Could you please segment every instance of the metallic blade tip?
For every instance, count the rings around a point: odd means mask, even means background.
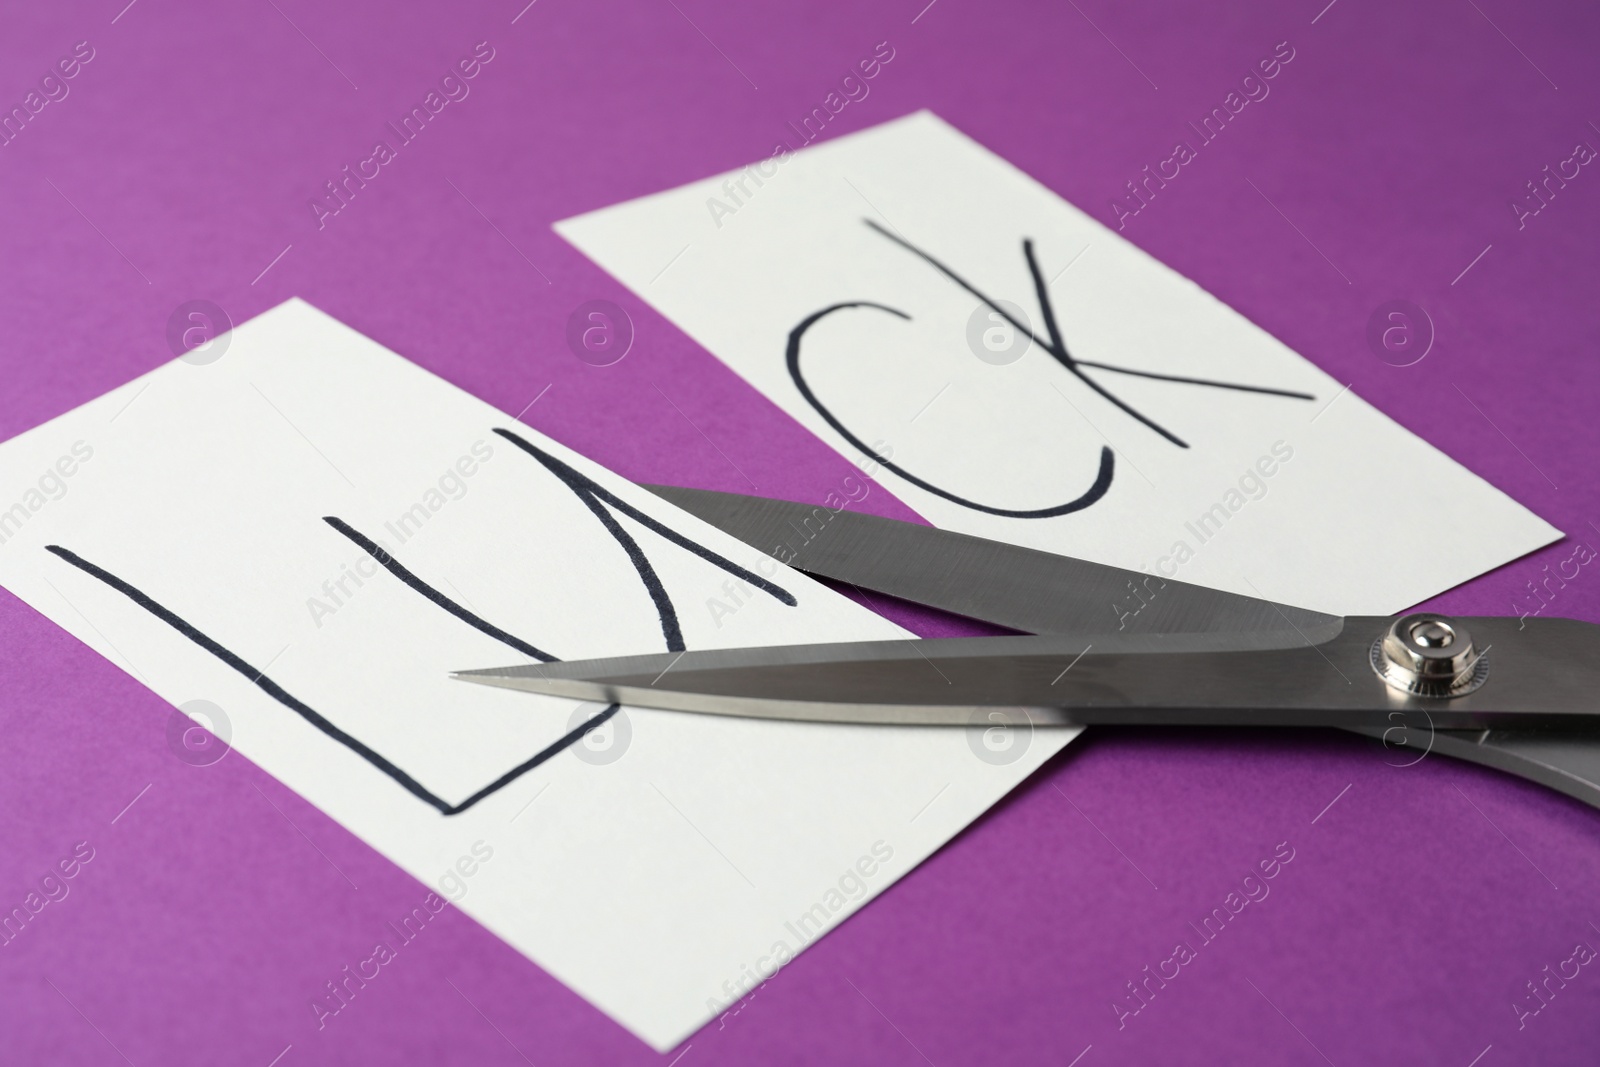
[[[507,677],[502,668],[488,668],[486,669],[469,669],[450,672],[450,677],[455,680],[475,682],[484,682]]]

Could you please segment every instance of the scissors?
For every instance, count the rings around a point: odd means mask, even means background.
[[[1339,617],[1147,574],[894,519],[760,497],[666,486],[644,488],[779,561],[813,575],[1019,631],[1018,636],[874,641],[691,651],[459,671],[460,680],[549,695],[666,710],[807,722],[992,727],[999,724],[1339,727],[1379,739],[1394,749],[1445,754],[1516,774],[1600,809],[1600,626],[1564,618],[1453,617],[1427,612],[1395,617]]]

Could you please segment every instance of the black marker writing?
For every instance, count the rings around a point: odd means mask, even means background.
[[[1093,485],[1082,495],[1063,504],[1036,510],[1013,510],[982,504],[959,496],[911,473],[873,450],[854,434],[818,399],[800,372],[801,340],[814,323],[835,312],[848,309],[867,308],[886,312],[909,321],[910,316],[893,308],[871,302],[861,301],[833,305],[816,312],[800,322],[789,334],[786,357],[790,375],[800,393],[819,415],[854,447],[900,477],[938,496],[974,510],[1006,517],[1035,519],[1063,515],[1088,507],[1105,495],[1113,480],[1114,454],[1110,448],[1102,446],[1099,473]]]
[[[243,676],[284,707],[353,752],[443,815],[458,815],[572,745],[616,714],[619,706],[614,703],[456,805],[444,800],[386,757],[283,688],[269,676],[131,583],[59,545],[48,545],[49,552],[120,593]],[[585,504],[627,555],[654,603],[669,651],[682,651],[685,647],[675,607],[648,557],[608,509],[615,509],[681,548],[709,562],[789,606],[797,605],[795,597],[784,589],[669,528],[621,500],[605,488],[509,430],[494,431],[540,462]],[[358,546],[409,589],[476,630],[536,660],[552,662],[558,657],[478,616],[405,567],[380,545],[337,516],[325,516],[323,522]]]
[[[660,612],[662,628],[670,651],[683,651],[685,647],[676,612],[648,558],[606,508],[621,512],[660,536],[745,582],[760,589],[787,606],[796,606],[794,596],[776,584],[679,534],[623,501],[603,487],[510,430],[495,428],[495,432],[534,458],[559,479],[593,512],[628,555]]]
[[[1031,237],[1023,239],[1022,249],[1042,315],[1046,336],[1041,338],[998,303],[937,258],[867,218],[863,222],[875,232],[917,256],[1011,324],[1051,356],[1077,380],[1130,417],[1178,447],[1188,449],[1188,443],[1111,392],[1086,372],[1091,369],[1205,388],[1216,388],[1304,400],[1316,399],[1313,395],[1297,391],[1193,377],[1164,374],[1075,358],[1066,345],[1046,283],[1038,266]],[[1034,510],[1016,510],[999,508],[970,501],[912,475],[873,452],[821,403],[800,372],[800,344],[805,332],[824,317],[843,309],[868,308],[889,313],[907,321],[912,317],[897,309],[868,301],[852,301],[831,305],[804,318],[789,334],[786,356],[789,374],[807,403],[854,447],[917,486],[966,507],[987,513],[1016,518],[1047,518],[1078,511],[1099,501],[1109,489],[1113,475],[1113,452],[1102,446],[1099,473],[1093,485],[1081,496],[1062,505]]]

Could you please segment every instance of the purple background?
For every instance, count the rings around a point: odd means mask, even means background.
[[[0,104],[8,108],[79,39],[97,55],[0,157],[0,315],[5,323],[0,438],[28,429],[168,360],[166,318],[182,301],[212,299],[240,322],[294,294],[511,413],[551,385],[526,421],[633,479],[748,490],[719,449],[766,493],[819,501],[847,465],[552,233],[551,222],[762,157],[879,40],[898,53],[829,136],[928,107],[1105,222],[1113,196],[1285,39],[1297,57],[1124,231],[1433,443],[1579,539],[1596,544],[1600,312],[1593,297],[1600,173],[1588,166],[1520,231],[1508,202],[1582,140],[1600,146],[1593,5],[1445,0],[1402,6],[1366,0],[1228,5],[987,3],[911,0],[834,5],[654,0],[612,5],[520,0],[422,5],[253,0],[230,4],[102,1],[11,6],[0,39]],[[662,1058],[456,911],[448,911],[319,1033],[309,1000],[422,895],[422,887],[234,753],[208,769],[184,765],[167,748],[168,706],[9,595],[0,594],[0,910],[9,910],[77,840],[97,855],[0,957],[0,1043],[15,1063],[525,1063],[978,1063],[1282,1062],[1593,1063],[1600,1032],[1600,971],[1587,968],[1519,1032],[1510,1003],[1581,939],[1599,947],[1600,813],[1515,779],[1432,756],[1415,766],[1349,735],[1098,731],[1066,751],[960,838],[777,976],[739,1012]],[[470,89],[319,232],[306,202],[482,39],[498,52]],[[1297,851],[1272,888],[1119,1032],[1111,1001],[1282,840]],[[594,297],[621,303],[638,325],[633,351],[615,367],[588,367],[564,346],[568,313]],[[1395,297],[1426,307],[1438,338],[1421,364],[1397,370],[1367,349],[1368,315]],[[1570,542],[1505,567],[1437,600],[1444,610],[1505,614]],[[1585,568],[1549,612],[1600,620],[1600,573]],[[1397,552],[1453,531],[1394,530]],[[1375,493],[1405,492],[1401,473],[1373,471]],[[927,634],[960,628],[921,616]],[[884,493],[869,504],[905,516]]]

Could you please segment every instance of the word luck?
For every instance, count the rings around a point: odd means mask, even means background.
[[[1188,123],[1202,148],[1216,139],[1231,121],[1241,113],[1249,103],[1264,101],[1271,92],[1267,82],[1276,77],[1297,55],[1287,40],[1276,45],[1271,56],[1258,61],[1255,69],[1243,77],[1238,88],[1227,93],[1221,104],[1202,117],[1198,126],[1192,121]],[[1176,143],[1171,156],[1155,164],[1155,171],[1147,164],[1142,170],[1143,177],[1127,181],[1128,195],[1111,200],[1111,209],[1121,231],[1128,219],[1140,213],[1166,184],[1180,175],[1182,168],[1198,157],[1197,149],[1185,140]]]
[[[381,168],[397,158],[397,149],[410,143],[452,102],[463,102],[471,92],[469,83],[497,54],[487,41],[476,44],[471,55],[462,59],[440,79],[438,90],[429,89],[420,104],[415,106],[396,123],[388,122],[387,127],[397,143],[392,146],[387,139],[376,142],[369,157],[357,162],[354,172],[348,163],[342,170],[342,177],[325,182],[327,193],[310,199],[308,203],[319,230],[325,228],[327,219],[340,213],[369,182],[379,176]]]

